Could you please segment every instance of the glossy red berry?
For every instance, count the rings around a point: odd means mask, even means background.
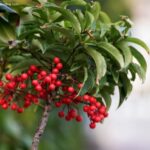
[[[10,73],[7,73],[5,76],[6,79],[8,80],[12,80],[13,77],[12,76]]]
[[[66,115],[65,114],[63,111],[59,111],[61,112],[58,112],[58,116],[61,118],[62,118]]]
[[[58,57],[54,57],[53,62],[56,64],[60,63],[60,58]]]
[[[68,87],[68,92],[73,93],[75,91],[73,87]]]
[[[28,74],[27,73],[23,73],[21,76],[22,81],[23,80],[26,80],[28,78]]]
[[[76,121],[78,122],[82,122],[83,119],[82,116],[78,115],[77,117],[76,115]]]
[[[63,64],[62,63],[58,63],[56,66],[57,69],[60,70],[63,68]]]
[[[93,122],[91,122],[89,126],[92,130],[93,129],[96,127],[96,124]]]

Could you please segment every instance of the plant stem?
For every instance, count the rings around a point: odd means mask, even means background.
[[[50,103],[48,104],[44,107],[44,109],[43,114],[38,127],[33,138],[33,140],[31,150],[38,150],[38,146],[40,141],[40,139],[43,134],[48,121],[49,113],[51,109]]]

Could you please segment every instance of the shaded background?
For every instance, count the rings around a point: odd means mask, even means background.
[[[53,111],[50,116],[49,122],[45,133],[42,139],[40,146],[40,150],[107,150],[150,150],[150,83],[150,67],[148,66],[147,80],[146,80],[145,84],[141,84],[142,81],[136,80],[133,93],[132,93],[127,102],[125,102],[121,108],[117,111],[118,97],[118,92],[116,89],[116,93],[113,99],[113,105],[110,110],[110,115],[108,119],[106,119],[103,125],[98,125],[96,129],[94,130],[89,129],[86,123],[86,119],[83,124],[72,122],[69,123],[63,120],[58,119],[56,112]],[[33,106],[23,114],[19,115],[8,111],[0,110],[0,150],[28,150],[30,146],[32,141],[32,137],[35,131],[41,113],[39,109],[37,112]],[[120,15],[129,15],[132,19],[134,23],[134,28],[132,29],[133,35],[142,39],[150,46],[150,4],[150,0],[99,0],[101,3],[102,9],[108,13],[111,17],[113,21],[118,20]],[[14,1],[21,3],[28,2],[31,0],[5,0],[8,2],[16,2]],[[141,49],[147,60],[150,65],[150,60],[146,53]]]

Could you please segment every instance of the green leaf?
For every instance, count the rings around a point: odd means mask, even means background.
[[[61,3],[61,7],[64,7],[65,8],[70,5],[73,6],[85,6],[87,3],[83,0],[72,0],[70,1],[66,1]]]
[[[87,54],[92,57],[96,65],[96,69],[97,73],[96,78],[96,84],[100,85],[99,84],[99,82],[104,75],[105,75],[107,68],[106,62],[103,56],[97,51],[90,47],[86,47],[88,46],[85,47],[86,51]]]
[[[118,49],[111,44],[106,42],[100,42],[98,45],[98,47],[104,49],[102,50],[106,50],[104,51],[108,53],[106,54],[109,54],[117,63],[120,67],[121,68],[125,67],[124,66],[124,60],[122,55]]]
[[[134,43],[142,47],[146,50],[149,55],[150,51],[150,50],[148,46],[141,40],[137,38],[131,37],[127,37],[125,40],[129,42]]]
[[[130,47],[132,54],[141,66],[146,73],[147,68],[147,64],[145,59],[143,55],[137,50],[133,47]]]
[[[101,92],[102,97],[103,97],[108,110],[109,110],[110,106],[111,106],[112,100],[110,95],[111,94],[104,90],[99,91]]]
[[[127,75],[125,73],[121,73],[123,74],[120,74],[120,80],[121,86],[119,86],[120,99],[119,102],[118,108],[121,106],[125,99],[127,99],[127,98],[131,92],[132,90],[132,85],[130,81],[130,79],[128,79]]]
[[[102,22],[108,24],[106,23],[111,23],[111,19],[109,17],[105,12],[101,11],[99,13],[99,17]]]
[[[132,71],[133,71],[138,74],[139,78],[143,80],[141,81],[144,82],[145,81],[146,73],[142,67],[135,63],[131,63],[130,67]]]
[[[92,6],[91,7],[91,12],[93,15],[96,21],[99,17],[99,15],[101,8],[100,3],[98,2],[93,2]]]
[[[69,10],[65,9],[53,4],[48,3],[44,5],[46,6],[45,7],[56,10],[57,11],[60,13],[61,13],[61,14],[64,18],[65,19],[69,21],[70,21],[70,22],[72,25],[74,29],[78,34],[81,33],[81,27],[79,21],[75,15]]]
[[[120,41],[122,42],[117,43],[117,47],[121,50],[124,56],[125,66],[126,68],[132,61],[132,54],[129,47],[128,46],[126,42]]]

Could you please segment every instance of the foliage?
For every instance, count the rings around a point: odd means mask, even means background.
[[[1,65],[1,70],[13,73],[13,74],[25,71],[29,65],[34,64],[43,65],[44,68],[48,68],[51,59],[55,56],[59,56],[65,64],[64,72],[70,73],[70,75],[75,76],[80,82],[84,81],[84,85],[79,94],[83,94],[89,92],[109,106],[111,102],[106,102],[111,100],[110,95],[112,95],[116,86],[119,88],[120,94],[120,98],[119,107],[130,93],[132,89],[132,84],[131,82],[135,80],[136,73],[144,82],[146,70],[146,63],[144,57],[129,43],[134,43],[139,45],[149,52],[148,47],[139,39],[130,37],[130,33],[131,23],[128,17],[123,16],[119,22],[112,23],[110,19],[105,12],[102,11],[98,2],[87,3],[83,0],[73,1],[63,1],[59,6],[51,2],[43,3],[33,3],[33,5],[25,7],[21,10],[24,17],[19,26],[14,27],[14,21],[18,21],[18,16],[16,12],[2,3],[0,6],[3,16],[0,17],[1,21],[1,38],[0,42],[1,46],[1,60],[4,65]],[[13,21],[9,19],[9,14],[14,17]],[[127,76],[131,72],[132,77]],[[105,99],[106,96],[110,98]],[[122,84],[124,80],[125,84]]]

